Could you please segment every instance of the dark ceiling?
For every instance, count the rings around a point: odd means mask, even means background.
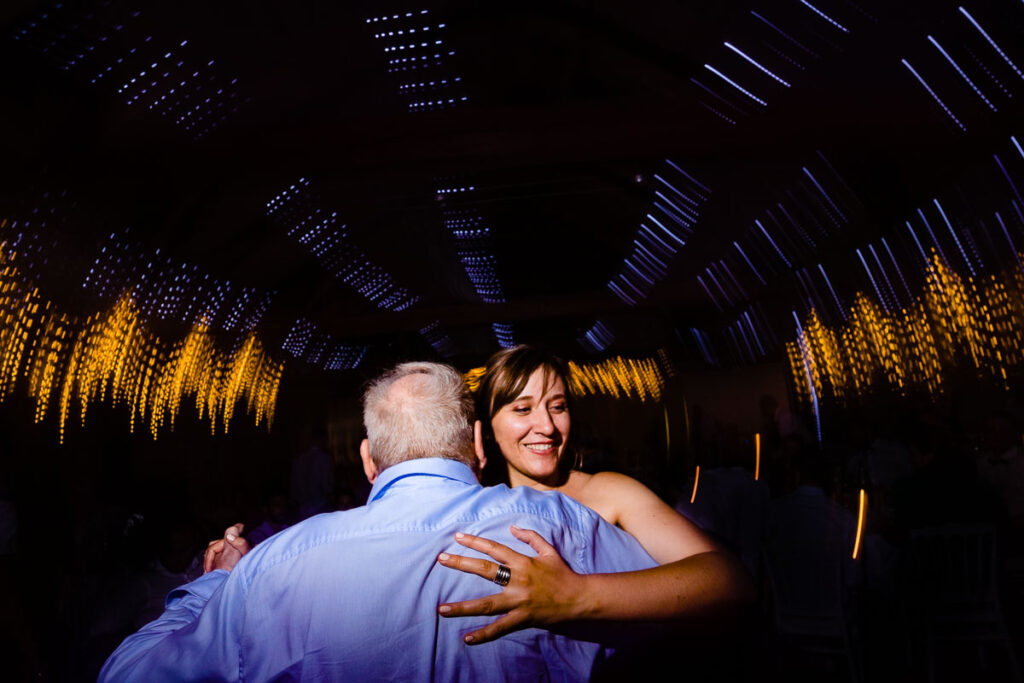
[[[920,284],[920,258],[905,222],[932,232],[934,242],[978,269],[999,270],[1012,258],[992,211],[1001,211],[1010,241],[1024,236],[1013,177],[1024,177],[1020,150],[1024,13],[1020,2],[889,2],[839,0],[740,2],[422,2],[5,2],[0,9],[2,63],[0,216],[26,270],[49,298],[83,315],[108,306],[131,286],[154,327],[180,336],[200,312],[224,301],[216,319],[227,344],[255,324],[272,353],[308,370],[348,368],[367,359],[434,355],[474,363],[509,341],[544,343],[575,357],[663,354],[677,364],[753,362],[778,356],[778,344],[793,335],[792,310],[802,315],[813,305],[828,319],[860,289],[901,302]]]

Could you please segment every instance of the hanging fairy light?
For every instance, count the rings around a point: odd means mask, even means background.
[[[193,398],[198,418],[207,420],[213,433],[219,423],[226,434],[238,403],[243,400],[256,425],[272,422],[283,366],[266,356],[254,331],[230,355],[217,348],[205,317],[195,324],[185,339],[173,345],[163,341],[144,328],[137,305],[129,291],[108,311],[94,314],[81,321],[59,310],[50,302],[42,299],[37,288],[25,281],[0,242],[0,401],[13,393],[19,380],[27,381],[27,393],[35,402],[34,422],[43,421],[55,399],[61,444],[73,406],[77,404],[80,424],[84,425],[89,406],[104,401],[129,408],[129,428],[133,433],[137,422],[146,421],[154,439],[168,420],[172,430],[184,400]]]

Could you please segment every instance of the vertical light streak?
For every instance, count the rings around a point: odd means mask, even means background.
[[[783,31],[774,24],[756,12],[751,9],[751,14],[765,24],[774,30],[793,44],[812,56],[819,57],[816,53],[811,50],[797,41],[791,36]]]
[[[1024,80],[1024,75],[995,42],[973,17],[961,5],[957,8],[979,32],[1000,56],[1014,71],[1020,77]]]
[[[705,272],[722,294],[723,297],[729,306],[735,305],[735,303],[732,299],[727,291],[715,275],[712,269],[715,264],[710,264],[712,265],[705,269]]]
[[[859,503],[857,529],[854,546],[852,554],[852,559],[856,560],[859,554],[864,526],[865,516],[866,516],[867,498],[866,493],[864,489],[860,489],[859,498]]]
[[[839,299],[835,290],[822,265],[823,264],[818,264],[818,268],[820,272],[825,280],[837,308],[844,321],[846,320],[846,312]]]
[[[909,221],[905,221],[905,224],[913,238],[913,239],[921,254],[924,265],[927,266],[929,259]]]
[[[691,235],[693,231],[690,220],[680,215],[668,208],[658,202],[654,202],[654,206],[659,209],[669,218],[687,233],[687,236]]]
[[[657,236],[649,227],[644,224],[640,224],[641,231],[640,236],[644,236],[644,230],[648,236],[649,235],[648,239],[651,240],[652,247],[655,243],[660,244],[664,252],[671,256],[676,253],[676,249],[672,247]]]
[[[609,281],[608,286],[618,297],[627,303],[631,305],[635,305],[638,303],[630,297],[620,288],[612,281]]]
[[[693,504],[696,496],[699,480],[700,467],[701,466],[697,465],[695,471],[695,477],[693,491],[691,497],[690,503]]]
[[[749,259],[740,246],[735,240],[733,244],[739,252],[745,261],[762,285],[766,285],[766,281],[760,274]]]
[[[845,33],[849,33],[849,30],[828,16],[823,12],[805,0],[800,0],[800,3],[811,10],[829,23],[840,30]]]
[[[746,321],[749,328],[762,357],[766,354],[765,349],[761,342],[756,329],[754,326],[748,311],[744,311],[743,316]]]
[[[746,96],[761,105],[767,107],[767,103],[750,92],[728,77],[710,65],[708,64],[704,64],[705,68],[718,76],[727,83]]]
[[[790,263],[781,250],[766,230],[759,220],[755,219],[755,223],[774,248],[788,268],[792,268]]]
[[[1022,262],[1020,255],[1009,233],[1005,224],[998,211],[994,214],[1010,246],[1011,252],[1014,256],[1020,270],[1023,275],[1024,273],[1024,262]]]
[[[671,237],[682,246],[685,246],[685,242],[681,239],[672,231],[667,228],[659,221],[650,214],[646,214],[646,217],[650,219],[667,234]]]
[[[887,290],[891,295],[893,301],[897,308],[899,308],[900,301],[898,296],[896,295],[895,290],[891,283],[879,258],[873,245],[869,244],[868,247],[876,263],[885,282]]]
[[[759,479],[759,475],[761,454],[761,437],[760,433],[755,433],[755,481]]]
[[[654,174],[655,179],[662,183],[666,188],[672,191],[675,195],[694,208],[698,207],[698,202],[687,195],[683,193],[670,183],[663,178],[658,174]],[[669,201],[668,198],[656,191],[658,195]]]
[[[887,243],[885,238],[882,238],[881,242],[885,248],[899,276],[904,289],[906,291],[909,301],[913,302],[913,295],[906,281],[903,273],[896,260],[892,251]]]
[[[666,462],[670,460],[671,456],[670,429],[670,424],[667,405],[663,405],[665,429],[666,443]]]
[[[700,276],[696,276],[698,281],[704,289],[708,296],[711,300],[713,304],[717,307],[720,312],[724,312],[723,308],[718,302],[713,295],[708,287],[704,282]]]
[[[804,332],[798,317],[796,311],[791,311],[796,324],[798,335],[798,345],[805,372],[808,389],[812,405],[812,412],[815,418],[817,440],[820,446],[822,439],[821,424],[817,391],[812,377],[810,355],[810,351],[808,347],[807,338]]]
[[[773,79],[786,87],[791,87],[789,83],[762,65],[728,42],[725,42],[724,45],[745,60]]]
[[[861,249],[856,249],[856,253],[869,277],[871,284],[875,291],[879,301],[888,312],[890,308],[888,304],[887,299],[881,292],[869,267],[860,250]]]
[[[918,207],[917,213],[924,223],[928,233],[932,240],[939,254],[948,265],[950,262],[946,256],[938,240],[922,210]]]
[[[972,264],[965,251],[956,233],[937,199],[938,198],[933,198],[933,202],[938,209],[949,231],[953,237],[956,244],[973,278],[976,274]]]
[[[848,222],[848,220],[843,212],[838,207],[829,195],[806,167],[802,167],[803,172],[811,181],[832,207],[835,212],[841,217],[844,222]]]
[[[962,131],[966,132],[966,128],[928,84],[905,59],[901,59],[901,62],[911,73],[954,122]]]
[[[998,156],[994,154],[993,157],[1014,193],[1018,202],[1024,203],[1021,198],[1020,192]]]
[[[664,262],[659,259],[650,251],[641,244],[638,240],[634,239],[633,241],[638,250],[662,267],[663,270],[667,271],[668,266]]]
[[[669,159],[665,159],[666,163],[667,163],[678,172],[698,187],[709,194],[713,191],[675,163]],[[698,194],[702,199],[706,200],[708,197]]]
[[[1016,148],[1021,157],[1024,158],[1024,150],[1018,142],[1014,136],[1011,136],[1011,140],[1013,144]]]
[[[719,262],[720,267],[729,277],[731,281],[740,293],[741,296],[745,299],[749,299],[748,295],[731,271],[731,270],[722,258]]]
[[[961,77],[971,88],[985,103],[994,113],[997,109],[965,73],[953,59],[931,35],[928,35],[927,38],[939,51],[954,68]]]

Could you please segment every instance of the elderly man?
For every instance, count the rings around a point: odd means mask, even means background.
[[[533,529],[556,546],[573,570],[582,573],[627,571],[655,566],[635,540],[568,498],[527,488],[481,488],[476,479],[484,458],[474,434],[473,410],[459,374],[449,367],[430,363],[405,363],[371,384],[364,396],[364,419],[368,437],[360,446],[365,470],[373,486],[367,506],[313,517],[266,540],[240,560],[247,548],[234,527],[206,553],[209,573],[169,594],[165,614],[122,642],[103,667],[100,681],[231,680],[586,680],[603,652],[600,645],[535,628],[520,630],[494,641],[468,646],[463,638],[493,618],[446,619],[439,616],[438,604],[495,593],[495,587],[477,575],[448,570],[436,562],[440,554],[467,551],[455,542],[456,532],[483,535],[513,548],[527,549],[509,530],[512,525]],[[510,569],[501,565],[492,576],[496,584],[507,585]]]

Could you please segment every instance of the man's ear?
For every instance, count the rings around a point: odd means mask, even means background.
[[[370,455],[370,448],[368,440],[364,438],[361,442],[359,450],[365,474],[370,484],[374,484],[379,474],[379,469],[373,461]]]
[[[480,420],[476,420],[474,423],[474,449],[477,460],[478,472],[482,474],[487,461],[483,443],[482,428],[482,424]]]

